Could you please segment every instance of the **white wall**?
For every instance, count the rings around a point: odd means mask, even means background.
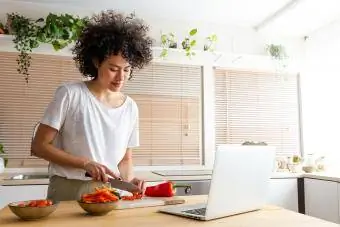
[[[337,168],[340,159],[339,142],[340,116],[339,100],[340,96],[340,59],[338,54],[340,51],[340,23],[338,22],[330,25],[310,36],[305,45],[305,63],[303,72],[301,76],[302,103],[303,119],[304,149],[306,153],[315,153],[327,155],[326,161],[329,166],[330,170]]]
[[[161,32],[174,32],[181,41],[192,27],[200,29],[197,35],[198,40],[198,44],[197,48],[203,49],[203,38],[212,33],[217,33],[219,40],[217,47],[219,51],[246,54],[265,54],[265,45],[272,42],[285,45],[290,56],[300,59],[302,51],[302,39],[297,38],[279,37],[275,37],[275,34],[262,34],[255,31],[250,27],[244,27],[229,25],[233,23],[232,15],[228,15],[216,17],[212,11],[206,11],[204,15],[195,15],[201,12],[199,9],[195,10],[195,7],[204,7],[204,5],[194,5],[189,15],[185,15],[185,11],[181,8],[186,5],[174,6],[169,2],[169,11],[166,15],[161,15],[166,8],[159,9],[155,8],[151,13],[149,9],[151,6],[146,6],[139,2],[130,0],[131,1],[118,1],[117,4],[113,4],[118,10],[129,13],[134,9],[137,16],[141,16],[151,27],[151,34],[156,41],[156,45],[160,45],[160,36]],[[35,0],[36,4],[25,0],[20,1],[4,0],[0,0],[0,20],[5,21],[5,14],[9,12],[18,12],[32,18],[37,18],[42,16],[46,16],[49,12],[67,12],[82,16],[87,15],[91,15],[93,11],[98,11],[102,9],[106,6],[103,0],[103,4],[98,4],[92,1],[82,1],[82,3],[73,3],[70,1],[60,1],[60,3],[55,2]],[[218,21],[217,18],[225,18],[225,21]],[[169,12],[173,12],[173,16],[169,17]],[[221,14],[221,10],[219,10],[216,14]],[[210,6],[212,4],[204,3]],[[176,11],[174,7],[178,8]]]

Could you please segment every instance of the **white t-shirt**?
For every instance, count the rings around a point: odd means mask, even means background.
[[[68,83],[57,88],[53,101],[48,106],[40,123],[48,125],[58,130],[59,133],[55,141],[55,145],[66,152],[79,156],[86,157],[105,165],[117,174],[120,173],[117,166],[124,156],[127,148],[131,148],[139,146],[139,132],[138,127],[139,123],[138,108],[136,103],[128,96],[123,104],[119,107],[115,108],[111,108],[105,105],[94,96],[87,87],[85,83],[81,81],[82,82]],[[50,175],[56,175],[65,177],[71,179],[77,179],[86,180],[85,171],[81,169],[71,168],[50,163],[49,169]]]

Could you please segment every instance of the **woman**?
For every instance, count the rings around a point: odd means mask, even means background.
[[[75,62],[81,74],[89,80],[65,84],[57,88],[54,98],[48,106],[38,128],[32,143],[32,153],[36,156],[44,159],[50,162],[49,171],[51,176],[48,191],[48,198],[59,201],[79,199],[81,192],[87,191],[101,183],[107,182],[109,176],[131,182],[144,190],[144,181],[133,176],[132,149],[139,145],[138,120],[138,108],[135,102],[128,96],[120,92],[125,82],[131,78],[133,69],[142,68],[152,60],[152,39],[147,36],[148,28],[141,20],[135,19],[133,15],[127,17],[112,11],[106,11],[94,17],[80,35],[73,50]],[[85,177],[85,173],[89,173],[92,178]]]

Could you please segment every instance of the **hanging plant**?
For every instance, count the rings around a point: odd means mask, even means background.
[[[28,70],[31,65],[31,58],[30,54],[34,48],[38,48],[41,43],[51,44],[56,51],[60,50],[76,40],[83,29],[89,21],[88,17],[82,18],[68,14],[58,15],[51,13],[45,18],[40,18],[37,20],[32,20],[16,13],[8,14],[7,23],[3,31],[14,36],[13,41],[16,49],[19,53],[17,60],[19,73],[24,75],[27,83],[30,74]]]
[[[30,19],[16,13],[12,13],[7,15],[7,23],[6,27],[8,28],[9,34],[15,35],[13,41],[15,45],[14,47],[19,51],[19,54],[17,60],[18,67],[17,71],[25,76],[26,83],[28,83],[29,73],[28,69],[31,64],[31,58],[30,54],[32,51],[32,49],[38,47],[39,43],[37,39],[37,34],[39,27],[35,23],[35,21],[30,20]]]

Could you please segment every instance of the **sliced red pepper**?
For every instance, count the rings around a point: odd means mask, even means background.
[[[169,181],[153,186],[150,186],[146,188],[145,193],[146,196],[153,197],[171,197],[175,195],[176,193],[176,188],[183,187],[187,188],[191,188],[191,185],[187,185],[173,184],[173,182]]]

